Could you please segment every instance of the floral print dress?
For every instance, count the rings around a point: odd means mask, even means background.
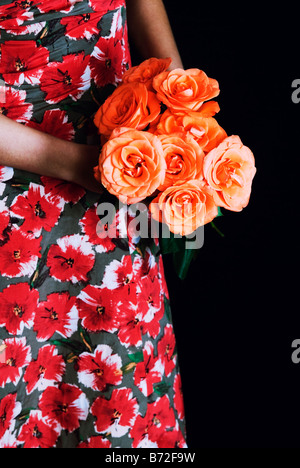
[[[123,205],[110,225],[102,223],[96,209],[108,194],[99,195],[63,181],[0,166],[0,448],[43,448],[186,447],[184,410],[177,354],[168,296],[158,244],[154,240],[142,241],[129,235],[100,236],[120,219],[130,220],[130,213]],[[94,132],[92,116],[130,64],[125,0],[3,0],[0,7],[0,112],[13,120],[66,140],[87,143]]]

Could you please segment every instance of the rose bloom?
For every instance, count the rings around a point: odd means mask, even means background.
[[[119,86],[114,91],[106,100],[96,113],[94,118],[94,122],[100,134],[108,138],[114,129],[119,126],[134,128],[138,130],[144,130],[148,125],[156,120],[161,112],[160,103],[155,94],[147,89],[143,83],[134,82],[132,83],[126,83]]]
[[[204,177],[209,185],[214,189],[214,200],[217,205],[232,211],[240,211],[248,204],[251,191],[252,181],[256,172],[254,156],[251,150],[243,144],[238,136],[231,136],[224,139],[222,143],[207,154],[204,159],[203,168]]]
[[[151,58],[144,61],[140,64],[136,66],[130,68],[123,74],[122,81],[123,83],[134,82],[139,82],[144,83],[148,90],[152,90],[152,82],[154,77],[159,74],[168,69],[172,61],[171,58],[161,59],[155,58]]]
[[[110,138],[103,147],[99,159],[99,165],[94,169],[95,173],[95,178],[111,193],[116,196],[124,203],[130,204],[136,203],[153,194],[157,188],[161,185],[165,177],[166,164],[161,143],[158,137],[148,132],[140,131],[133,129],[121,127],[114,130]]]
[[[177,183],[183,183],[193,179],[202,179],[203,177],[202,172],[204,153],[198,144],[190,135],[182,133],[176,133],[168,135],[160,135],[159,138],[161,142],[167,167],[164,182],[158,188],[161,192],[168,187],[176,184]]]
[[[220,91],[218,82],[214,79],[208,77],[203,70],[195,69],[190,69],[186,70],[180,69],[175,69],[169,72],[165,71],[153,78],[153,87],[157,92],[157,97],[168,107],[174,110],[191,110],[198,111],[204,102],[218,96]]]
[[[162,222],[167,224],[171,232],[184,236],[193,233],[199,227],[213,220],[218,215],[218,210],[213,198],[212,191],[204,181],[196,180],[192,180],[183,184],[170,187],[156,197],[150,204],[150,211],[153,217],[157,221]]]
[[[213,117],[204,117],[201,112],[176,112],[174,113],[170,110],[166,110],[162,115],[155,132],[157,134],[168,134],[178,132],[182,132],[190,134],[196,141],[204,152],[207,153],[219,144],[227,135],[225,131]]]

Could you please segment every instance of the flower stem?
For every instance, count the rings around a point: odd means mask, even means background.
[[[224,238],[225,237],[225,233],[224,235],[220,230],[215,224],[215,223],[211,221],[210,223],[213,229],[215,229],[218,234],[222,237]]]

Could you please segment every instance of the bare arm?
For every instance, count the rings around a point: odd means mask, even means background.
[[[71,142],[64,141],[20,124],[0,114],[0,165],[4,165],[27,171],[76,183],[96,192],[102,191],[93,175],[93,167],[97,165],[99,149],[95,146],[81,145]],[[172,57],[173,62],[171,68],[183,67],[164,6],[161,0],[127,0],[128,12],[128,22],[132,37],[137,47],[145,58],[155,57],[160,58]]]
[[[171,69],[178,68],[183,68],[182,62],[164,5],[162,0],[127,0],[127,9],[129,33],[138,50],[145,59],[152,57],[161,58],[172,57]]]
[[[93,167],[97,165],[99,152],[97,147],[93,146],[83,145],[65,141],[39,131],[20,124],[0,114],[0,165],[10,166],[19,169],[51,177],[58,178],[71,182],[77,183],[93,191],[101,191],[98,183],[94,180],[93,173]]]

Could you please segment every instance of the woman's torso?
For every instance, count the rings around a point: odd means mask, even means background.
[[[130,59],[126,23],[125,0],[22,0],[13,2],[8,1],[0,7],[0,41],[1,47],[0,70],[0,111],[12,119],[65,139],[84,143],[88,134],[95,132],[92,122],[92,116],[104,98],[111,91],[110,86],[120,82],[123,72],[130,66]]]

